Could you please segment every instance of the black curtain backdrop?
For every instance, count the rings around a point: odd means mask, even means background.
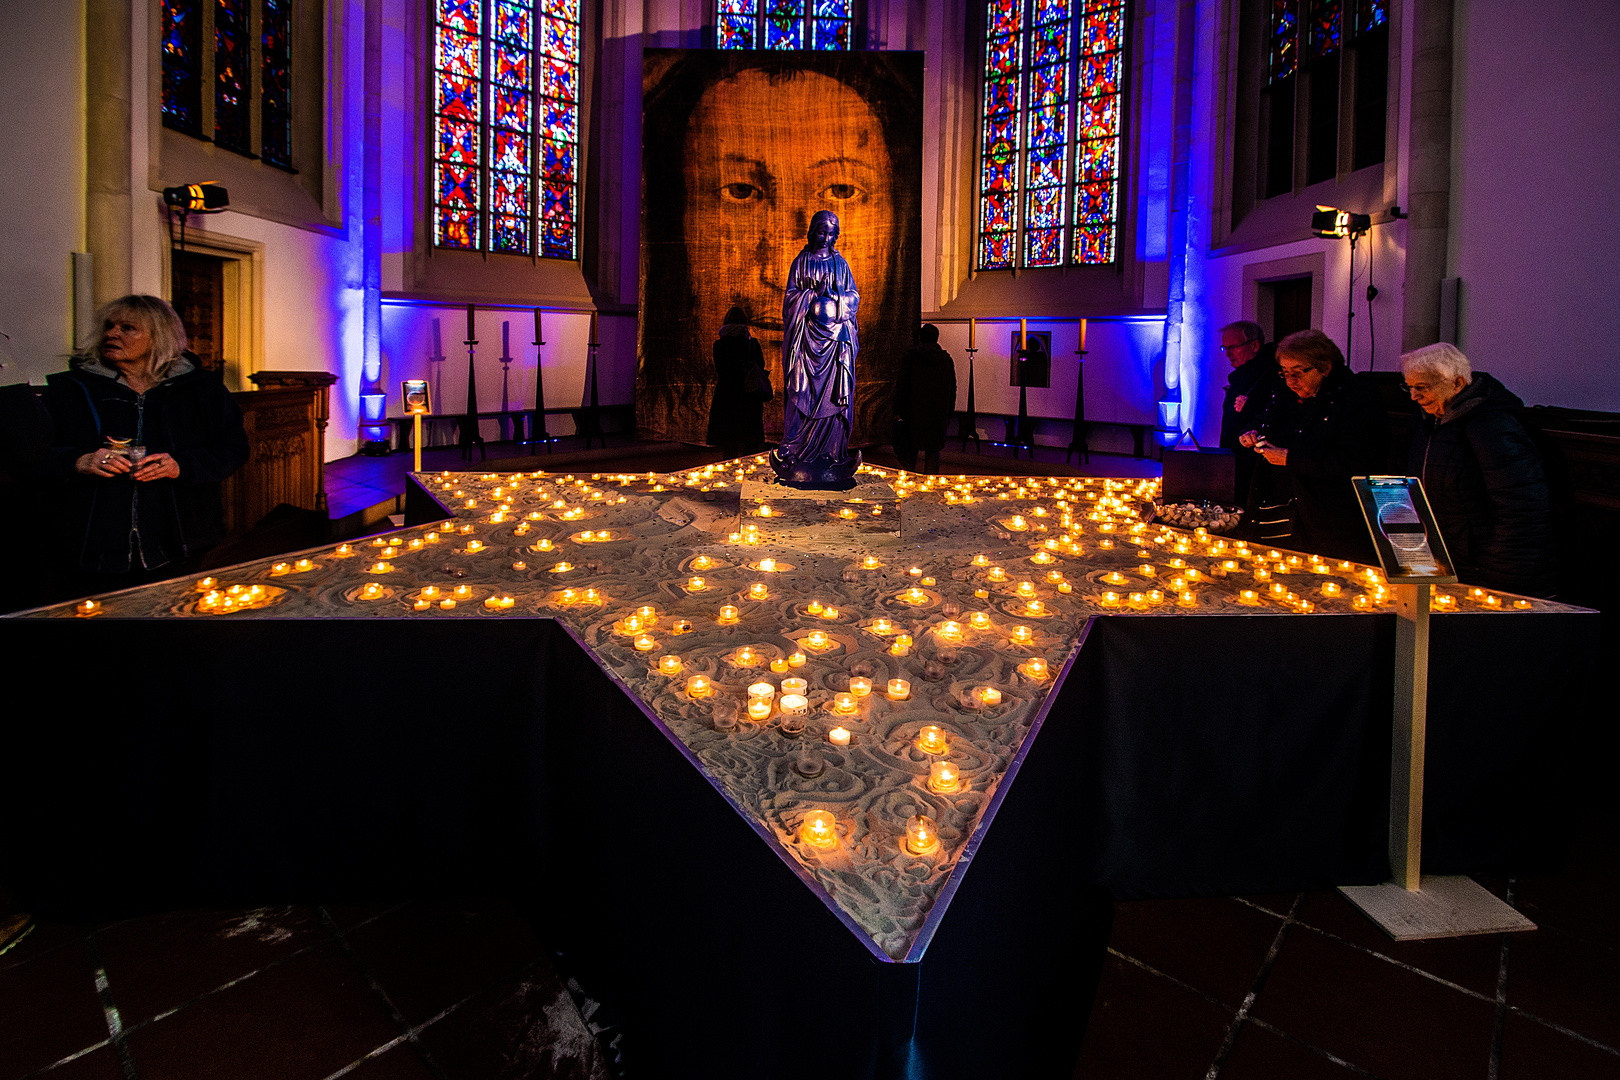
[[[644,56],[643,195],[637,421],[640,436],[703,443],[713,390],[712,344],[730,306],[741,305],[764,350],[776,396],[765,408],[766,437],[778,439],[782,426],[781,310],[785,275],[816,211],[829,208],[841,218],[839,249],[849,263],[861,296],[854,445],[886,441],[894,377],[920,317],[920,235],[923,57],[919,52],[780,53],[652,49]]]

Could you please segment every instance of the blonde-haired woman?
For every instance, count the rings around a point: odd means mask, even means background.
[[[68,591],[81,596],[187,572],[224,534],[218,485],[246,461],[249,449],[240,411],[216,373],[204,370],[188,352],[184,325],[169,304],[155,296],[129,294],[102,308],[98,341],[75,357],[69,370],[48,377],[44,400],[56,426],[48,467],[60,483],[58,515]]]

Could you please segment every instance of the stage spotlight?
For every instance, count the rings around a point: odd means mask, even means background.
[[[229,199],[227,188],[211,182],[164,188],[162,194],[166,206],[188,213],[213,213],[229,208]]]
[[[1372,225],[1370,215],[1353,213],[1318,204],[1312,216],[1311,225],[1313,234],[1320,238],[1336,238],[1355,237],[1368,231]]]

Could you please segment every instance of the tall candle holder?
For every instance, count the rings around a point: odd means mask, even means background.
[[[606,447],[605,435],[602,430],[600,418],[597,370],[597,357],[600,344],[597,340],[597,323],[596,312],[591,315],[587,362],[589,390],[589,402],[585,415],[585,448],[590,449],[592,437],[599,439],[603,448]]]
[[[536,393],[534,413],[529,432],[530,436],[529,454],[533,455],[536,442],[545,442],[548,455],[552,451],[552,440],[546,427],[546,410],[543,380],[543,359],[539,350],[546,344],[543,335],[541,308],[535,308],[534,312],[535,316],[535,339],[532,343],[536,348]]]
[[[465,414],[461,424],[459,443],[463,460],[470,460],[472,448],[476,443],[482,461],[488,458],[479,427],[475,365],[475,354],[477,342],[474,331],[474,305],[469,303],[467,313],[467,336],[463,343],[467,347],[468,365],[468,376]]]
[[[968,440],[971,438],[975,446],[976,453],[983,453],[977,429],[974,360],[977,348],[970,344],[967,349],[969,360],[969,373],[965,419],[961,421],[961,450],[965,452]]]
[[[1076,392],[1072,438],[1066,453],[1065,462],[1067,464],[1071,456],[1078,453],[1081,464],[1089,463],[1088,426],[1084,418],[1084,358],[1088,351],[1084,347],[1084,336],[1081,337],[1081,346],[1074,351],[1077,357]]]
[[[502,333],[503,351],[499,360],[502,365],[502,393],[501,406],[503,430],[503,437],[517,438],[517,432],[511,428],[512,420],[511,414],[509,380],[510,368],[513,358],[510,353],[510,322],[503,320]]]

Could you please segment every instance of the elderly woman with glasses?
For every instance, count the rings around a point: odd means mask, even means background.
[[[1487,373],[1473,372],[1466,356],[1453,345],[1442,343],[1414,350],[1400,357],[1406,388],[1421,413],[1414,421],[1407,466],[1408,474],[1423,478],[1424,487],[1459,577],[1467,583],[1533,596],[1551,596],[1557,584],[1548,484],[1537,449],[1518,417],[1524,402]]]
[[[1383,471],[1389,439],[1389,423],[1375,390],[1349,370],[1337,345],[1318,329],[1290,334],[1277,345],[1278,372],[1289,393],[1276,394],[1260,426],[1241,435],[1239,443],[1256,451],[1264,460],[1256,475],[1251,501],[1265,540],[1325,556],[1371,561],[1373,551],[1350,477]]]

